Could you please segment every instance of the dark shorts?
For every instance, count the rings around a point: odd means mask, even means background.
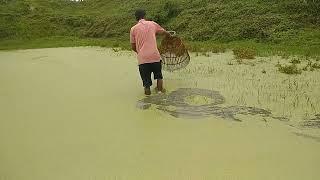
[[[140,64],[139,66],[139,70],[141,78],[143,82],[143,86],[146,88],[148,88],[153,85],[152,84],[151,74],[153,73],[155,81],[157,79],[163,79],[162,72],[162,67],[161,62],[154,62],[156,63],[152,63]]]

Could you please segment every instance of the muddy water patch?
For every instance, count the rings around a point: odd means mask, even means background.
[[[47,56],[36,56],[31,59],[33,60],[38,60],[43,59],[49,57]]]
[[[320,137],[316,136],[310,135],[303,133],[294,132],[295,135],[301,137],[308,139],[310,139],[320,143]]]
[[[250,116],[259,115],[262,117],[268,117],[284,121],[289,121],[289,119],[282,117],[277,117],[273,115],[271,111],[265,109],[254,107],[241,106],[237,106],[237,105],[224,107],[225,99],[218,91],[204,89],[190,88],[180,88],[168,94],[159,94],[152,96],[147,97],[137,102],[137,106],[141,109],[149,109],[151,105],[155,105],[157,109],[167,113],[174,117],[181,118],[205,118],[210,116],[214,116],[241,122],[237,115],[252,115]]]

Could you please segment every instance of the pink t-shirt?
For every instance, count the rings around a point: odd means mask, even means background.
[[[164,30],[161,26],[156,23],[152,21],[147,21],[143,19],[141,19],[136,25],[131,28],[130,35],[130,42],[136,44],[137,56],[139,65],[140,64],[151,63],[155,62],[159,62],[161,58],[159,51],[157,47],[156,38],[156,33]]]

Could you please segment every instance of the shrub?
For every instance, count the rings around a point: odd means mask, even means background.
[[[256,51],[252,49],[246,48],[236,48],[232,50],[234,51],[233,52],[234,54],[236,59],[255,59],[256,53]]]
[[[281,65],[278,69],[281,73],[290,74],[300,74],[302,73],[301,69],[298,68],[296,64],[293,64],[289,65],[283,65],[283,66]]]
[[[165,24],[171,19],[178,16],[181,11],[180,7],[179,9],[179,4],[174,1],[167,1],[159,7],[159,10],[155,13],[153,15],[152,13],[150,18],[155,21],[162,25]]]

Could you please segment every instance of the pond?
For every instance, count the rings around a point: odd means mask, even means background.
[[[7,51],[0,51],[0,179],[9,180],[48,180],[64,179],[68,180],[143,179],[239,179],[254,180],[287,179],[294,180],[309,179],[319,179],[320,155],[320,103],[319,84],[320,71],[304,72],[300,75],[288,75],[279,73],[275,67],[278,62],[286,61],[278,57],[257,58],[237,65],[231,53],[212,54],[208,57],[191,54],[191,62],[185,69],[174,72],[164,72],[167,94],[144,97],[135,55],[130,52],[94,47],[80,47],[78,48],[61,48]]]

